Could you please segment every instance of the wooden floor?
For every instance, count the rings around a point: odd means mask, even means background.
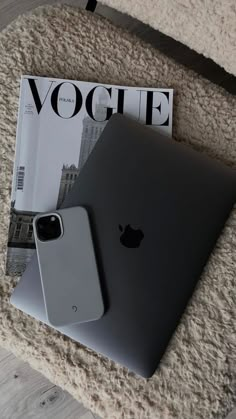
[[[94,419],[96,416],[87,410],[67,393],[55,386],[40,374],[33,370],[26,364],[18,360],[11,354],[0,348],[0,419]],[[141,23],[134,19],[103,6],[99,4],[99,2],[95,12],[108,18],[115,24],[128,29],[166,54],[172,57],[178,62],[183,64],[201,74],[215,83],[222,86],[230,92],[236,94],[236,87],[235,78],[227,73],[213,62],[197,54],[183,45]],[[64,2],[73,6],[86,8],[87,0],[0,0],[0,31],[9,23],[19,15],[40,5],[49,4],[60,3]],[[236,413],[232,414],[229,419],[236,419]]]
[[[3,419],[98,419],[98,417],[86,409],[66,392],[54,385],[42,375],[34,370],[27,364],[19,360],[10,353],[0,347],[0,418]]]

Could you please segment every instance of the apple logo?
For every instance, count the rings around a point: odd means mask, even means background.
[[[122,245],[128,248],[137,248],[139,247],[144,236],[143,232],[139,229],[133,229],[129,224],[127,224],[124,229],[121,225],[119,225],[119,229],[122,233],[120,237],[120,241]]]

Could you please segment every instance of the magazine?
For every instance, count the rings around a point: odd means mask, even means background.
[[[21,83],[16,143],[16,149],[12,188],[10,221],[6,270],[8,275],[21,275],[35,250],[32,221],[35,215],[40,212],[55,210],[59,207],[72,186],[111,115],[117,112],[128,116],[154,129],[160,130],[168,136],[172,135],[173,89],[131,87],[31,76],[22,76]]]

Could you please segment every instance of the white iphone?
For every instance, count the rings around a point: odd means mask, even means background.
[[[82,207],[73,207],[37,215],[34,220],[34,233],[43,291],[47,315],[49,322],[52,326],[59,327],[71,324],[92,321],[100,318],[104,312],[104,307],[101,287],[88,215],[86,209]]]

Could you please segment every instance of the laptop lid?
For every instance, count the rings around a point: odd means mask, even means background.
[[[193,150],[120,115],[116,114],[111,118],[72,189],[63,203],[63,207],[82,205],[88,209],[93,233],[106,309],[104,316],[98,321],[58,329],[63,333],[122,364],[139,374],[146,377],[152,376],[177,325],[210,253],[236,199],[236,176],[233,170]],[[26,270],[14,292],[11,301],[18,308],[47,323],[36,256]]]

